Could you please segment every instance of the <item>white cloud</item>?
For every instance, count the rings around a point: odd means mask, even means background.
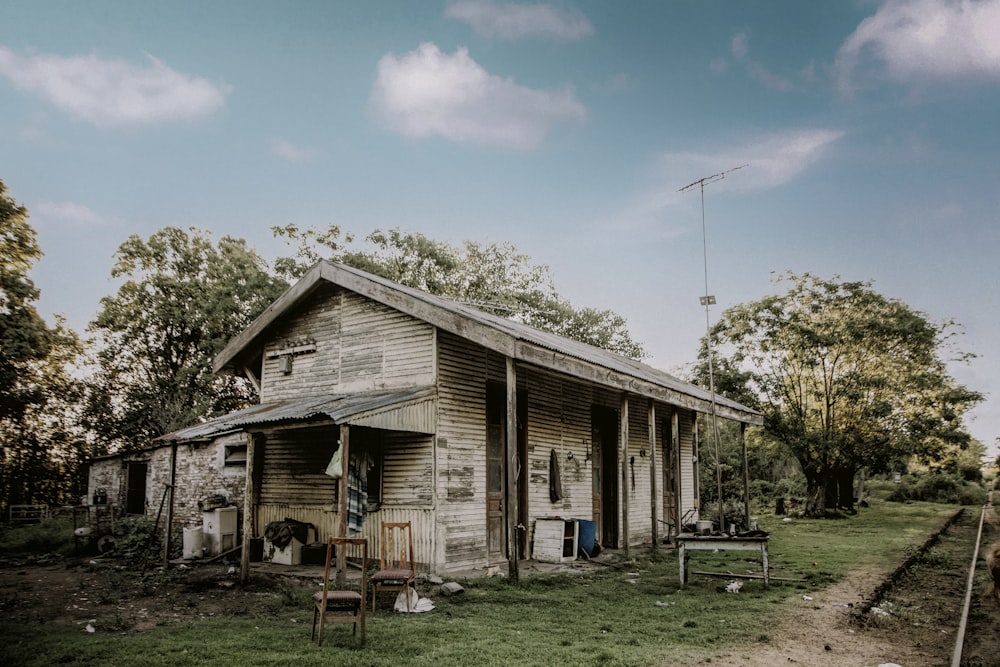
[[[616,93],[625,91],[634,88],[636,83],[632,77],[625,73],[618,73],[605,80],[592,85],[591,89],[597,92],[606,93]]]
[[[785,77],[772,73],[759,62],[749,58],[749,35],[744,31],[732,35],[730,50],[736,62],[743,64],[750,77],[770,89],[786,92],[794,88],[792,81]]]
[[[950,81],[972,79],[1000,79],[1000,0],[889,0],[872,16],[864,20],[840,47],[836,60],[838,84],[842,92],[851,93],[870,79],[886,79],[909,85],[920,84],[929,81]]]
[[[400,57],[388,53],[380,59],[372,94],[373,107],[388,127],[410,138],[438,136],[454,141],[521,150],[530,150],[541,144],[553,123],[563,120],[584,120],[586,111],[571,87],[551,91],[532,89],[517,85],[513,80],[490,74],[471,58],[465,48],[458,49],[453,55],[444,54],[432,43],[424,43],[416,50]]]
[[[143,66],[116,60],[105,60],[94,55],[65,57],[56,55],[34,55],[23,57],[4,47],[0,47],[0,74],[20,89],[39,95],[63,111],[98,126],[106,127],[149,124],[178,120],[190,120],[208,115],[223,106],[227,88],[201,78],[177,72],[150,55]]]
[[[303,162],[311,160],[319,155],[318,149],[311,147],[302,147],[296,146],[283,139],[274,139],[271,143],[272,151],[277,155],[291,162]]]
[[[449,5],[446,10],[447,17],[464,21],[473,27],[476,32],[486,37],[506,39],[516,39],[526,37],[550,37],[564,41],[578,40],[593,34],[593,26],[582,13],[574,9],[563,9],[547,4],[496,3],[489,0],[463,0]]]
[[[74,202],[40,202],[31,208],[31,218],[40,225],[49,225],[58,226],[66,224],[83,227],[100,227],[110,222],[102,216],[85,205]]]
[[[822,158],[831,146],[844,135],[843,131],[828,129],[804,129],[757,138],[735,147],[712,152],[665,153],[657,159],[653,177],[658,186],[640,194],[616,219],[620,226],[631,229],[656,229],[660,235],[670,236],[680,233],[680,229],[664,224],[670,217],[666,211],[693,203],[690,192],[678,192],[684,187],[701,179],[738,168],[711,184],[714,192],[745,192],[773,189],[793,180]]]

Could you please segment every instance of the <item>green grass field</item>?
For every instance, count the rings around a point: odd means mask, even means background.
[[[745,582],[740,594],[725,593],[726,579],[692,576],[687,588],[678,590],[677,556],[673,550],[632,549],[633,560],[610,565],[593,574],[536,575],[515,583],[499,578],[464,580],[465,594],[449,598],[437,597],[435,611],[409,616],[381,611],[368,619],[367,645],[359,649],[347,625],[328,625],[326,645],[319,647],[310,641],[311,609],[307,593],[262,595],[258,609],[158,627],[149,631],[121,633],[103,629],[88,635],[77,625],[14,625],[0,616],[0,665],[146,665],[344,665],[397,667],[401,665],[608,665],[695,664],[720,647],[769,641],[767,630],[775,617],[791,608],[788,602],[841,580],[858,567],[889,572],[960,508],[926,503],[898,504],[878,501],[855,516],[832,519],[794,519],[786,523],[779,517],[759,515],[761,528],[772,532],[769,552],[773,576],[800,581],[775,581],[766,591],[759,579]],[[694,555],[689,569],[742,574],[761,565],[750,556],[734,552],[700,552]],[[115,627],[102,621],[98,628]]]

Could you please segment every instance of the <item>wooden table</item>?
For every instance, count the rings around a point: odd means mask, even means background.
[[[766,588],[769,584],[768,545],[768,536],[744,537],[721,535],[706,536],[690,534],[686,535],[681,534],[677,538],[680,576],[680,583],[682,587],[687,583],[688,575],[687,571],[688,559],[688,551],[710,551],[723,550],[746,551],[760,551],[763,569],[763,579]],[[737,574],[733,578],[739,578]]]

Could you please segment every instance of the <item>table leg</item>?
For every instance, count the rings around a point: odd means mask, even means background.
[[[687,569],[686,550],[685,546],[682,542],[678,548],[679,570],[680,570],[679,574],[681,587],[685,586],[687,579]]]
[[[765,588],[769,587],[769,566],[767,544],[763,542],[761,546],[762,552],[762,557],[763,573]]]

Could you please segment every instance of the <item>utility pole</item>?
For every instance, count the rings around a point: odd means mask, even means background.
[[[705,308],[706,326],[706,352],[707,350],[710,388],[712,425],[713,429],[717,488],[719,511],[719,531],[725,534],[726,530],[722,487],[720,441],[718,425],[716,395],[714,381],[714,362],[709,310],[711,305],[716,304],[716,299],[714,295],[709,294],[708,280],[707,237],[705,218],[704,191],[704,186],[724,179],[727,174],[748,166],[746,163],[736,167],[708,176],[698,179],[679,189],[678,192],[686,192],[696,187],[700,189],[701,203],[701,216],[703,236],[704,295],[700,297],[700,304]]]

